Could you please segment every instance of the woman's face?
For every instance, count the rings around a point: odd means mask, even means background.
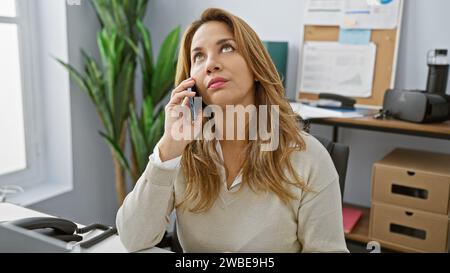
[[[246,106],[251,104],[255,104],[255,91],[253,74],[250,70],[244,58],[239,52],[233,35],[226,24],[220,22],[212,21],[202,25],[194,34],[191,46],[191,68],[190,75],[195,79],[197,88],[206,104],[214,104],[223,108],[227,105],[241,105]],[[218,77],[223,78],[227,81],[225,82],[209,85],[210,81]]]

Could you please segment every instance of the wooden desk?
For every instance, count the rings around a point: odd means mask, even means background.
[[[444,122],[438,123],[421,124],[397,120],[391,119],[376,119],[372,117],[365,117],[361,118],[336,118],[316,119],[312,119],[308,121],[310,124],[333,125],[333,142],[338,140],[339,127],[351,128],[383,132],[426,137],[444,139],[450,140],[450,119]]]
[[[330,125],[334,127],[333,136],[333,140],[337,141],[339,127],[351,128],[368,130],[385,132],[426,137],[450,140],[450,120],[442,123],[420,124],[390,119],[379,120],[372,117],[365,117],[361,118],[337,118],[315,119],[307,121],[312,124]]]
[[[442,123],[423,124],[419,124],[390,119],[382,120],[376,119],[372,117],[365,117],[363,118],[336,118],[314,119],[308,121],[309,124],[329,125],[333,126],[333,141],[338,141],[339,127],[360,129],[367,130],[394,133],[408,135],[419,136],[442,139],[450,140],[450,120]],[[363,215],[351,233],[346,234],[346,240],[355,241],[361,243],[366,244],[371,240],[369,236],[370,208],[363,207],[349,204],[344,204],[344,206],[359,209],[363,211]],[[386,244],[382,244],[383,247],[397,251],[403,252],[407,250],[395,245]]]

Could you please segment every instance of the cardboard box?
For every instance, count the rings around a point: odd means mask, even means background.
[[[411,252],[447,252],[449,249],[449,218],[445,215],[443,215],[405,208],[403,207],[381,203],[373,202],[371,210],[370,230],[369,233],[370,238],[388,247],[391,246],[396,249],[400,249]]]
[[[383,202],[395,205],[399,205],[410,208],[414,208],[430,212],[449,215],[450,195],[450,155],[420,151],[409,150],[405,149],[396,149],[374,164],[372,176],[372,200],[378,202]]]

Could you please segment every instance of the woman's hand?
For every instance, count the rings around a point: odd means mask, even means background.
[[[186,117],[180,114],[180,107],[186,107],[187,111],[184,112],[190,113],[189,103],[187,97],[194,97],[196,93],[188,91],[187,89],[195,85],[195,79],[191,78],[185,80],[178,85],[172,92],[170,100],[165,108],[165,127],[163,136],[158,144],[160,154],[160,158],[163,162],[177,157],[181,155],[188,144],[192,142],[195,138],[193,134],[195,125],[199,125],[198,122],[201,122],[201,111],[198,115],[196,120],[192,124],[190,115]],[[190,122],[184,122],[182,121],[187,118],[188,118]],[[189,133],[189,137],[185,138],[185,137],[180,140],[181,136],[187,136]],[[190,128],[185,128],[187,123]],[[177,133],[177,136],[173,135]]]

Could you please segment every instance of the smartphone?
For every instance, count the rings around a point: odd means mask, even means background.
[[[192,120],[196,120],[197,116],[197,111],[194,102],[194,98],[200,96],[195,85],[191,88],[188,88],[188,90],[192,92],[196,92],[196,95],[193,97],[189,97],[189,105],[191,113]]]

